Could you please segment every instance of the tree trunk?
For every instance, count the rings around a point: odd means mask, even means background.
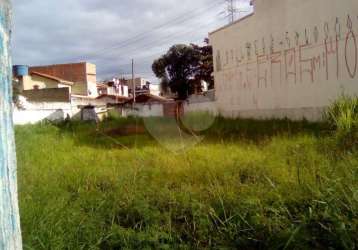
[[[9,51],[11,22],[10,23],[11,13],[11,9],[10,0],[0,0],[0,249],[9,250],[17,250],[22,249],[18,203],[17,185],[16,162],[15,147],[12,116],[12,68]]]

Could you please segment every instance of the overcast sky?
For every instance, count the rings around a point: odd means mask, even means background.
[[[200,43],[207,36],[209,32],[228,23],[228,19],[223,12],[225,8],[224,0],[87,0],[13,0],[14,15],[13,44],[13,64],[38,65],[85,61],[96,63],[98,78],[101,79],[130,73],[131,69],[130,65],[131,57],[135,59],[135,74],[154,80],[151,70],[151,64],[154,59],[165,53],[171,45],[179,43]],[[236,0],[238,8],[242,10],[250,10],[248,0]]]

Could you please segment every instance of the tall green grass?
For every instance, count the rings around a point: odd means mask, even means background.
[[[335,101],[327,111],[326,118],[329,123],[335,131],[335,135],[339,146],[350,149],[358,147],[358,97],[354,97],[345,95],[343,95]]]
[[[337,157],[338,152],[331,147],[331,132],[325,124],[283,120],[263,121],[217,119],[212,128],[204,133],[206,139],[196,146],[181,154],[173,153],[162,147],[148,134],[132,135],[118,135],[107,132],[135,124],[141,126],[142,122],[132,118],[128,120],[113,119],[100,125],[99,129],[93,124],[74,123],[57,126],[49,124],[16,127],[16,134],[19,174],[20,208],[25,249],[251,249],[354,249],[358,247],[358,152],[353,150],[348,154],[344,153]]]

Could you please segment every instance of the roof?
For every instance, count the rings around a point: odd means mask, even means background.
[[[136,103],[147,103],[158,102],[163,103],[173,101],[172,99],[168,99],[163,97],[158,96],[148,93],[144,93],[146,94],[141,94],[137,96],[136,97]],[[133,103],[133,99],[132,97],[129,101],[129,103]]]
[[[97,88],[108,88],[108,86],[106,84],[100,83],[95,84],[97,85]]]
[[[94,100],[97,98],[90,96],[80,95],[72,94],[71,97],[73,98],[77,98],[90,100]]]
[[[99,96],[95,99],[109,98],[119,101],[125,102],[126,101],[130,101],[131,99],[132,98],[122,96],[110,95],[104,94]]]
[[[62,84],[71,86],[75,84],[74,83],[57,77],[46,74],[45,74],[38,72],[34,71],[29,74],[31,75],[35,75],[49,79],[50,79]]]
[[[31,69],[31,68],[44,67],[62,66],[64,66],[79,65],[83,65],[87,64],[91,65],[95,65],[95,64],[85,61],[81,61],[79,62],[62,63],[56,64],[38,65],[28,67]]]

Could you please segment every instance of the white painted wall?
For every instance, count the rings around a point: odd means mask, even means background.
[[[13,110],[13,121],[15,125],[19,125],[34,124],[45,120],[56,121],[60,121],[66,119],[67,116],[72,117],[81,111],[69,103],[26,103],[24,109],[19,109],[15,107]]]
[[[134,110],[130,108],[124,108],[122,111],[122,115],[125,117],[130,116],[149,117],[162,117],[164,116],[163,105],[161,104],[147,104],[145,105],[137,104]]]
[[[158,96],[160,96],[161,88],[160,90],[160,85],[158,84],[150,84],[150,94]]]
[[[208,112],[214,115],[217,115],[217,107],[215,102],[203,102],[195,103],[185,102],[184,105],[184,111],[185,115],[187,113],[204,112]]]
[[[66,116],[65,117],[64,111],[60,109],[61,110],[14,110],[13,115],[13,120],[15,125],[20,125],[33,124],[46,120],[55,121],[59,121],[64,120]]]
[[[97,85],[96,82],[91,82],[90,80],[87,84],[87,86],[88,96],[91,97],[95,98],[98,97]]]
[[[255,0],[255,10],[254,14],[244,19],[210,34],[210,41],[213,46],[217,105],[220,112],[225,116],[233,117],[270,118],[274,117],[279,118],[288,117],[294,119],[306,118],[312,120],[320,119],[324,109],[343,92],[347,94],[358,94],[358,0]]]

